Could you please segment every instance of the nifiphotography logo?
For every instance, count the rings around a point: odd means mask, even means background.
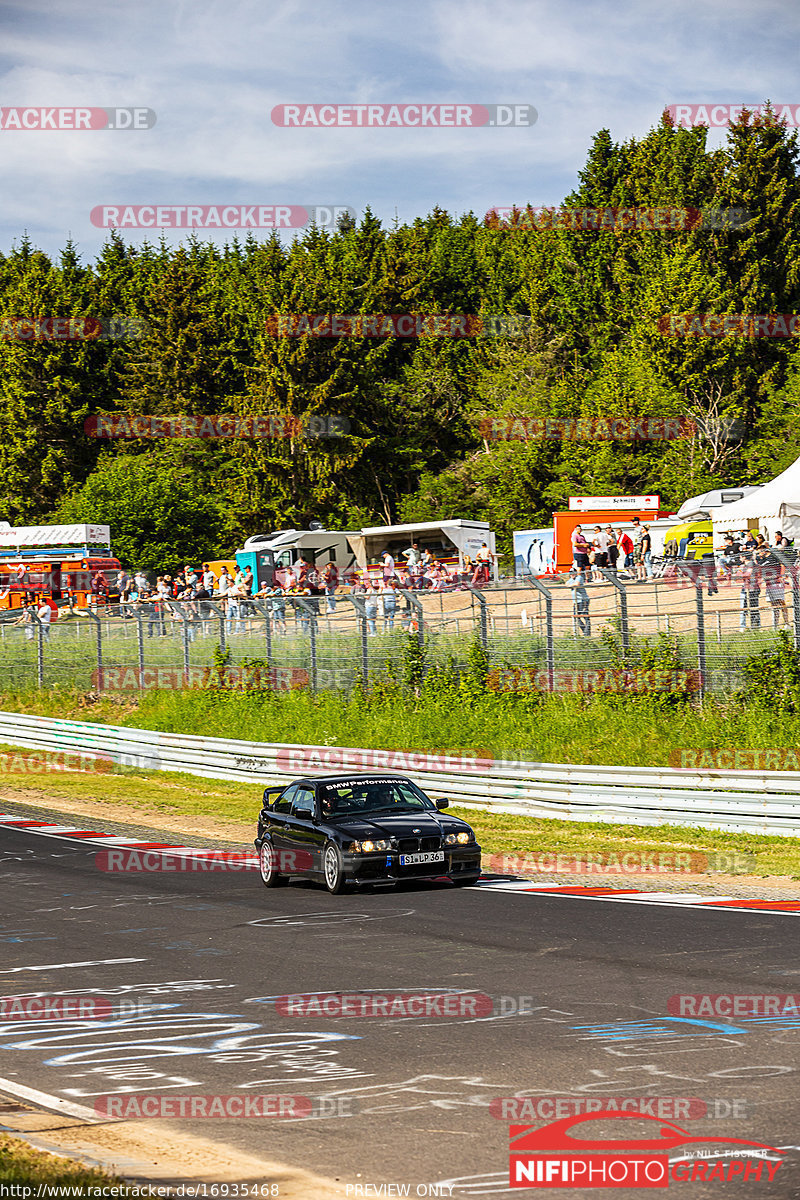
[[[772,1181],[783,1162],[766,1156],[782,1155],[782,1151],[760,1142],[709,1135],[697,1138],[681,1127],[638,1113],[605,1110],[597,1113],[570,1116],[539,1128],[528,1125],[510,1125],[510,1186],[518,1188],[559,1188],[669,1187],[670,1182],[698,1182],[742,1180],[749,1182]],[[569,1131],[573,1126],[594,1121],[652,1121],[658,1128],[653,1137],[641,1139],[586,1139],[572,1136]],[[694,1149],[671,1163],[667,1152],[683,1146],[699,1147],[703,1142],[707,1150]],[[746,1150],[717,1150],[720,1145],[750,1148]]]

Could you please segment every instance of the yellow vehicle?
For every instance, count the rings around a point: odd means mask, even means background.
[[[707,555],[713,555],[713,529],[712,520],[702,520],[688,521],[675,526],[668,531],[667,540],[677,544],[679,558],[687,560],[695,560],[700,559]]]

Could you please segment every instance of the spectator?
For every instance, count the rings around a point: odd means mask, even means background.
[[[393,630],[395,613],[397,604],[397,597],[394,578],[384,579],[381,591],[384,622],[383,627],[385,632]]]
[[[35,605],[31,604],[23,609],[21,616],[14,622],[14,625],[22,625],[24,628],[24,633],[26,641],[33,641],[36,635],[36,622],[34,619],[34,611]]]
[[[608,565],[608,556],[607,552],[610,539],[598,524],[594,529],[592,544],[594,554],[593,563],[594,568],[593,573],[593,578],[602,580],[602,569],[606,569]]]
[[[395,560],[391,554],[387,549],[382,556],[383,572],[383,577],[384,581],[393,578],[395,573]]]
[[[144,591],[150,591],[150,584],[146,574],[140,570],[135,573],[134,581],[137,593],[141,594]]]
[[[746,554],[742,570],[740,629],[744,630],[747,626],[747,617],[749,613],[751,628],[760,628],[760,613],[759,608],[760,586],[760,574],[758,564],[752,554]]]
[[[607,553],[609,570],[616,574],[617,572],[617,564],[619,556],[619,548],[617,544],[614,532],[610,524],[605,527],[605,532],[608,539]]]
[[[627,570],[633,567],[634,546],[630,535],[619,528],[616,531],[617,545],[619,550],[619,554],[623,556],[623,567]]]
[[[42,630],[43,638],[45,642],[49,643],[52,615],[52,609],[50,605],[42,595],[39,601],[37,614]]]
[[[192,566],[187,564],[184,570],[184,576],[185,586],[195,588],[199,582],[199,578]]]
[[[570,578],[567,585],[573,589],[573,628],[575,633],[580,633],[586,636],[591,636],[591,628],[589,612],[590,599],[586,587],[586,577],[588,573],[573,566],[570,571]]]
[[[719,558],[720,578],[725,579],[732,580],[733,571],[738,562],[739,552],[738,543],[735,543],[731,534],[725,535]]]
[[[371,637],[377,635],[376,621],[378,614],[380,598],[380,593],[377,581],[373,580],[365,596],[364,602],[365,606],[365,611],[368,624],[368,632]]]
[[[241,603],[243,596],[243,591],[236,583],[232,583],[226,590],[226,634],[241,633],[243,629],[241,618]]]
[[[218,585],[218,595],[224,598],[227,594],[228,590],[233,586],[234,581],[227,569],[227,567],[223,567],[220,574]]]
[[[773,627],[778,629],[779,623],[779,615],[783,616],[784,623],[788,628],[789,622],[789,616],[785,600],[785,573],[782,564],[770,551],[769,547],[765,543],[761,551],[756,551],[756,556],[765,586],[766,595],[772,609]]]
[[[476,555],[476,565],[472,580],[472,586],[479,586],[489,583],[491,559],[491,553],[488,548],[487,543],[483,542]]]
[[[195,590],[195,596],[197,603],[197,612],[200,624],[200,630],[203,637],[209,636],[211,625],[211,596],[208,590],[205,586],[205,572],[198,586]]]
[[[210,568],[209,564],[203,564],[203,570],[202,583],[209,596],[213,596],[216,586],[216,578],[213,572]]]
[[[339,571],[337,566],[334,562],[330,561],[324,569],[322,579],[327,601],[327,613],[332,615],[336,610],[336,592],[339,582]]]
[[[418,564],[420,560],[419,548],[416,542],[411,545],[412,546],[403,552],[405,558],[406,558],[408,567]]]
[[[588,570],[590,566],[589,554],[591,547],[584,534],[581,525],[576,525],[571,535],[571,539],[573,554],[573,564],[578,571]]]

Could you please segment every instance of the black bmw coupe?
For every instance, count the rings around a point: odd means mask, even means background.
[[[481,874],[481,851],[471,827],[461,819],[442,812],[449,804],[444,798],[433,802],[410,780],[404,776],[364,774],[302,778],[284,786],[265,788],[255,844],[259,852],[260,872],[264,886],[273,887],[287,882],[290,876],[303,876],[323,882],[330,893],[340,893],[348,883],[361,884],[447,877],[456,885],[473,885]]]

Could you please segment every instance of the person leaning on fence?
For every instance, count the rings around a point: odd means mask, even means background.
[[[773,627],[778,629],[779,623],[779,618],[782,614],[785,625],[789,626],[789,616],[785,598],[785,574],[782,564],[772,553],[766,542],[763,538],[759,546],[755,552],[754,557],[758,565],[765,587],[766,597],[772,609]]]
[[[570,577],[568,581],[568,586],[573,589],[573,629],[575,633],[580,633],[586,636],[591,636],[591,627],[589,613],[590,600],[586,587],[586,572],[573,566],[570,571]]]
[[[339,573],[338,566],[332,561],[325,566],[322,576],[322,581],[326,597],[327,605],[327,614],[333,614],[336,610],[336,591],[339,584]]]
[[[607,553],[608,568],[612,573],[616,575],[620,550],[616,540],[615,534],[610,524],[607,524],[604,531],[608,539]]]
[[[364,599],[365,610],[368,626],[368,634],[371,636],[377,636],[377,628],[376,623],[380,607],[381,597],[377,581],[372,581]]]
[[[25,607],[22,611],[21,615],[13,624],[15,627],[20,625],[24,627],[24,633],[26,641],[33,641],[36,635],[36,622],[34,619],[34,611],[35,605],[32,604]]]
[[[393,631],[397,600],[394,578],[384,580],[381,590],[381,594],[384,620],[383,624],[384,632]]]
[[[479,586],[488,584],[490,578],[490,574],[492,555],[488,548],[487,542],[483,542],[476,554],[476,565],[472,580],[472,586]]]
[[[760,586],[760,571],[758,563],[753,554],[747,554],[744,559],[741,578],[741,601],[740,630],[744,630],[747,626],[747,618],[749,614],[751,628],[760,628],[760,613],[759,608]]]

